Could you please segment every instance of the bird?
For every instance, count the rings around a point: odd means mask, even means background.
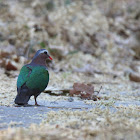
[[[15,104],[20,105],[27,105],[29,100],[31,96],[34,96],[35,104],[37,106],[39,106],[37,102],[37,97],[44,91],[47,86],[49,82],[49,74],[48,69],[46,65],[46,59],[48,59],[52,60],[52,59],[49,54],[47,50],[45,49],[41,49],[37,51],[32,60],[31,63],[25,65],[21,68],[17,81],[17,94],[15,100],[14,99]]]

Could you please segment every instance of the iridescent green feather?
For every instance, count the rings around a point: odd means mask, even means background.
[[[30,65],[27,65],[23,66],[18,77],[17,83],[17,87],[20,88],[23,84],[27,84],[25,85],[30,89],[39,89],[41,93],[44,90],[48,84],[49,80],[49,74],[45,67],[41,66],[35,66],[35,67]]]

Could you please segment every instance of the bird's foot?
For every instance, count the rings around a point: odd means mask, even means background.
[[[41,106],[37,103],[35,103],[35,106]]]

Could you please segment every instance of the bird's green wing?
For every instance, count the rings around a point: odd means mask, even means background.
[[[29,79],[26,83],[27,87],[31,89],[33,89],[37,88],[41,91],[43,91],[46,87],[48,85],[49,79],[49,74],[47,69],[46,71],[46,68],[41,66],[37,66],[32,69],[32,73],[30,74],[30,78]]]
[[[23,86],[22,85],[26,84],[26,86],[30,89],[38,89],[40,92],[44,90],[48,84],[49,80],[49,75],[48,70],[45,69],[47,68],[40,66],[36,66],[34,67],[30,65],[27,65],[23,66],[18,77],[17,83],[17,87],[19,88]]]
[[[17,84],[18,89],[19,88],[28,81],[29,78],[32,71],[32,67],[30,67],[26,65],[24,66],[23,66],[18,77]]]

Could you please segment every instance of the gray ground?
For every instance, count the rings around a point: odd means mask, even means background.
[[[87,104],[84,101],[80,100],[82,101],[74,100],[76,99],[70,97],[69,99],[68,97],[68,101],[58,101],[50,102],[42,100],[40,100],[37,102],[41,105],[39,106],[34,106],[34,102],[33,101],[29,101],[29,103],[30,105],[24,107],[22,106],[15,106],[13,105],[12,107],[0,106],[0,129],[4,129],[8,127],[29,127],[32,123],[39,124],[40,124],[43,119],[47,117],[47,112],[51,111],[66,110],[70,109],[73,110],[85,110],[90,109],[96,106],[96,103],[95,105]],[[127,107],[132,105],[133,106],[135,105],[140,107],[140,102],[138,101],[118,101],[114,103],[114,105],[115,107],[110,107],[111,112],[112,111],[116,111],[115,106],[116,107],[120,107],[119,106]],[[103,108],[105,107],[101,106],[102,109],[105,109]],[[105,102],[108,103],[108,101]]]
[[[30,105],[25,107],[13,106],[12,107],[0,106],[0,129],[3,129],[8,127],[8,126],[12,127],[17,126],[27,127],[31,124],[34,123],[39,124],[44,117],[46,118],[46,116],[47,112],[52,111],[57,111],[61,109],[65,109],[69,108],[78,109],[80,110],[82,107],[83,109],[85,108],[87,109],[92,107],[92,105],[88,105],[86,104],[82,101],[75,101],[71,102],[67,101],[51,102],[39,100],[41,101],[37,102],[41,105],[39,106],[33,106],[34,102],[32,101],[29,102]]]

